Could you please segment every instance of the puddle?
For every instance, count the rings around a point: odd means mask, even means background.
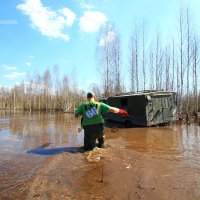
[[[0,123],[0,145],[8,146],[12,145],[13,152],[18,151],[18,149],[26,151],[26,150],[33,149],[48,143],[51,144],[51,148],[56,147],[63,146],[61,145],[72,147],[82,144],[83,134],[78,132],[77,130],[80,122],[75,120],[72,115],[68,114],[64,115],[64,114],[31,114],[13,114],[9,115],[1,116]]]
[[[152,155],[156,154],[165,155],[173,155],[173,154],[193,156],[197,155],[199,153],[200,145],[200,127],[195,124],[190,125],[176,125],[156,127],[129,128],[120,128],[108,129],[108,133],[111,138],[121,138],[128,142],[127,149],[134,150],[142,153],[146,153]]]

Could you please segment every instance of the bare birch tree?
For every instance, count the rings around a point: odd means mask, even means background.
[[[106,97],[110,96],[113,92],[113,71],[114,73],[112,62],[112,55],[113,57],[112,50],[112,43],[114,39],[115,35],[115,33],[111,24],[107,23],[100,31],[99,37],[98,40],[97,54],[100,67],[101,70],[103,67],[103,71],[100,71],[102,79],[103,85],[103,89],[104,97]]]
[[[138,29],[139,28],[135,27],[135,35],[134,39],[135,53],[135,73],[136,77],[135,75],[136,81],[136,89],[138,93],[139,90],[139,40],[138,33],[139,35],[138,30]]]
[[[130,56],[130,68],[131,84],[131,88],[132,92],[139,91],[139,45],[138,28],[136,25],[135,27],[132,31],[130,38],[129,46]]]
[[[187,8],[186,13],[186,17],[187,33],[187,64],[186,68],[187,78],[187,82],[186,99],[186,118],[187,122],[189,118],[190,106],[190,90],[189,92],[190,81],[189,77],[190,73],[190,64],[191,66],[190,62],[191,58],[190,52],[191,46],[191,21],[189,13],[189,8]]]
[[[145,59],[146,51],[145,53],[146,48],[145,43],[146,45],[146,41],[145,32],[146,34],[145,30],[145,26],[144,21],[143,19],[142,34],[142,64],[143,78],[143,90],[146,90],[146,69],[145,62],[146,64]]]
[[[182,8],[180,5],[179,16],[179,49],[180,61],[179,59],[180,65],[179,63],[180,69],[180,92],[179,97],[180,95],[179,100],[179,111],[180,113],[178,114],[182,115],[183,109],[183,100],[182,102],[183,97],[184,81],[183,83],[184,75],[184,52],[185,36],[185,32],[184,30],[185,26],[185,22]]]
[[[113,80],[114,78],[113,82],[114,86],[114,93],[116,94],[120,94],[122,92],[121,79],[121,45],[120,38],[119,34],[118,34],[115,29],[114,33],[115,33],[113,40],[112,42],[111,40],[112,46],[112,55],[111,60],[112,60],[114,73],[113,73],[114,75]]]
[[[134,44],[134,40],[133,33],[130,38],[129,47],[130,56],[129,60],[130,66],[130,82],[131,88],[130,86],[131,92],[135,92],[135,51]]]
[[[192,53],[192,61],[193,69],[192,67],[193,74],[192,72],[193,76],[193,88],[194,104],[194,114],[197,120],[197,118],[199,101],[198,88],[198,72],[199,74],[198,67],[200,59],[199,55],[200,51],[199,52],[200,47],[199,45],[199,41],[196,36],[193,38]]]
[[[150,50],[149,55],[149,66],[150,70],[148,71],[150,71],[150,75],[149,79],[151,79],[149,81],[150,89],[153,90],[155,89],[155,79],[154,81],[155,77],[154,79],[155,75],[154,62],[154,54],[152,50]]]
[[[175,80],[175,51],[174,38],[172,41],[172,76],[171,83],[171,87],[170,87],[173,92],[175,88],[175,86],[174,88],[175,82],[174,78]]]
[[[168,91],[170,88],[170,53],[168,49],[168,47],[166,47],[165,52],[165,84],[164,82],[165,86],[165,90]]]
[[[158,90],[162,89],[162,81],[163,65],[163,53],[161,47],[160,34],[161,33],[157,32],[156,43],[156,48],[155,63],[155,67],[156,83],[156,90]]]
[[[44,96],[43,103],[44,108],[46,111],[50,109],[51,101],[52,84],[51,75],[49,69],[48,69],[44,72],[43,81],[43,86],[44,94],[43,92]]]

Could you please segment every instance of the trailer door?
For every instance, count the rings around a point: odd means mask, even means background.
[[[172,104],[171,106],[172,102],[171,103],[172,99],[169,99],[172,97],[168,96],[166,96],[162,98],[163,115],[163,121],[165,122],[169,122],[171,119],[172,112],[171,108]]]
[[[153,120],[155,124],[163,123],[162,107],[162,98],[159,96],[155,96],[153,97],[152,97],[153,113]]]

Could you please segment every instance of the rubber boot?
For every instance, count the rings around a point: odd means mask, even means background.
[[[105,146],[104,142],[104,138],[100,138],[99,140],[98,138],[98,142],[99,142],[97,146],[97,147],[102,148],[106,147]]]

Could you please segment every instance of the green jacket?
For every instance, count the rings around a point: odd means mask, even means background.
[[[111,107],[106,104],[101,102],[91,101],[83,103],[76,109],[75,113],[76,116],[81,115],[82,115],[83,119],[82,120],[82,126],[88,125],[99,124],[105,123],[104,119],[102,115],[108,112],[110,108]]]

